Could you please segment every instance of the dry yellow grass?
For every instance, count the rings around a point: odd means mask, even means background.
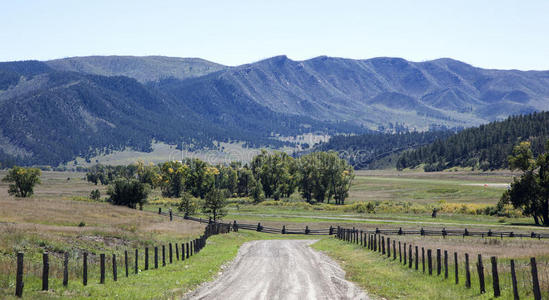
[[[8,195],[6,183],[0,183],[0,250],[8,252],[21,247],[21,243],[30,240],[45,240],[69,245],[73,238],[83,242],[100,245],[108,244],[109,238],[115,237],[119,242],[124,244],[186,238],[190,236],[199,234],[202,230],[203,226],[194,222],[186,221],[176,218],[171,223],[166,216],[160,216],[154,213],[136,210],[101,202],[73,201],[73,197],[87,197],[91,190],[98,188],[104,195],[105,186],[96,186],[87,182],[83,179],[84,173],[60,172],[44,172],[42,176],[42,184],[35,187],[35,194],[30,198],[18,198]],[[4,176],[5,172],[0,172],[0,177]]]

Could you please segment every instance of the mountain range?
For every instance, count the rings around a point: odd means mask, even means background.
[[[514,115],[549,109],[549,71],[486,70],[447,58],[422,62],[413,62],[398,58],[377,58],[362,60],[327,57],[319,57],[303,61],[294,61],[282,55],[253,63],[234,67],[225,66],[197,58],[105,56],[67,58],[48,61],[25,61],[0,63],[0,161],[4,164],[60,164],[80,156],[88,158],[96,154],[129,147],[143,151],[150,150],[151,140],[181,145],[189,150],[213,147],[213,141],[243,141],[248,147],[281,146],[289,143],[278,138],[306,133],[345,134],[363,133],[378,130],[387,132],[403,126],[412,130],[426,130],[432,127],[469,127]]]

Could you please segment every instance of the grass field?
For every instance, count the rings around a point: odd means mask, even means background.
[[[370,293],[383,299],[493,299],[492,274],[488,255],[484,255],[483,260],[486,284],[486,293],[480,294],[479,279],[475,265],[477,258],[476,252],[469,252],[471,260],[471,289],[465,288],[464,253],[458,252],[459,262],[458,271],[459,284],[455,284],[453,256],[453,250],[444,247],[444,243],[431,247],[424,245],[422,241],[417,241],[426,249],[436,250],[441,248],[449,252],[448,278],[444,280],[444,266],[440,275],[438,276],[433,262],[433,275],[429,276],[427,270],[423,273],[421,262],[416,272],[414,262],[412,268],[399,262],[399,258],[388,257],[377,252],[370,251],[358,245],[348,243],[334,239],[323,239],[312,246],[316,249],[322,251],[335,259],[347,273],[347,279],[355,282]],[[521,299],[533,299],[530,270],[527,260],[519,259],[515,261],[517,273],[518,287]],[[499,278],[501,293],[501,299],[513,299],[512,288],[508,259],[498,259]],[[539,278],[543,297],[549,296],[549,265],[547,257],[538,257],[538,266]]]
[[[358,171],[345,207],[326,205],[309,205],[300,201],[297,193],[282,201],[267,201],[258,205],[253,205],[248,201],[230,200],[227,219],[248,222],[271,224],[293,223],[305,226],[312,223],[320,226],[355,223],[365,225],[389,227],[397,227],[401,226],[417,228],[421,227],[458,228],[468,227],[477,228],[510,228],[517,231],[546,230],[540,227],[535,227],[532,218],[521,217],[517,211],[510,210],[511,217],[501,217],[485,215],[482,211],[487,207],[495,206],[515,174],[506,171],[496,172],[472,172],[468,171],[427,173],[421,172],[375,171]],[[147,209],[155,211],[159,205],[167,207],[176,202],[160,202],[150,205]],[[440,209],[437,218],[430,217],[434,207]],[[369,203],[376,207],[371,211],[366,211],[365,206]]]
[[[7,184],[0,182],[0,298],[5,298],[13,293],[14,256],[17,251],[23,251],[31,274],[26,280],[25,295],[33,298],[86,297],[115,298],[125,296],[138,299],[178,297],[201,282],[210,279],[235,255],[239,245],[246,241],[256,239],[288,237],[243,231],[234,235],[213,238],[200,255],[187,262],[174,264],[160,270],[144,272],[133,278],[121,278],[117,284],[107,280],[106,289],[98,284],[95,276],[90,279],[90,286],[84,288],[79,284],[80,268],[70,269],[72,280],[67,290],[62,288],[60,282],[61,252],[71,252],[71,260],[81,259],[79,254],[86,251],[92,254],[92,262],[96,262],[96,254],[101,253],[121,255],[123,250],[148,247],[192,239],[202,233],[203,225],[177,218],[172,222],[156,213],[159,207],[176,209],[177,199],[163,199],[157,189],[152,193],[144,211],[114,206],[104,202],[92,202],[87,198],[91,190],[99,189],[105,198],[106,186],[94,185],[84,181],[85,173],[63,172],[43,172],[41,185],[37,186],[33,198],[17,199],[7,194]],[[298,193],[283,201],[267,201],[256,206],[245,199],[230,199],[227,220],[278,227],[285,225],[292,228],[325,228],[332,226],[356,227],[365,231],[377,228],[461,228],[524,231],[544,231],[548,229],[534,226],[531,218],[519,217],[503,218],[476,214],[475,210],[496,204],[514,174],[507,172],[444,172],[436,173],[381,171],[359,171],[353,184],[347,206],[309,205],[300,201]],[[348,245],[339,249],[339,242],[332,239],[323,239],[314,246],[341,261],[350,278],[378,296],[390,298],[413,297],[420,284],[447,289],[448,293],[430,291],[426,295],[446,299],[450,292],[463,292],[460,288],[437,282],[433,279],[414,279],[403,270],[367,253],[355,252],[354,246]],[[523,259],[533,255],[545,260],[549,255],[548,242],[528,239],[426,238],[403,236],[400,241],[463,253],[496,255],[502,259],[514,258]],[[57,287],[46,293],[38,292],[41,256],[43,250],[51,253],[53,279],[51,285]],[[361,211],[366,203],[374,203],[375,209],[369,212]],[[431,217],[432,207],[443,208],[435,219]],[[402,287],[401,280],[411,281],[410,288]],[[480,297],[472,292],[465,291],[463,296]],[[5,176],[5,171],[0,171],[0,177]],[[364,276],[361,270],[368,270]],[[160,277],[161,283],[155,284]]]

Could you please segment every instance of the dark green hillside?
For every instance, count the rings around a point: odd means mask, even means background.
[[[405,132],[393,134],[387,133],[371,133],[353,136],[345,136],[341,135],[332,137],[329,142],[320,144],[312,149],[312,151],[334,151],[339,152],[340,156],[348,160],[351,165],[357,169],[368,168],[372,168],[372,164],[388,156],[413,148],[430,143],[438,139],[445,138],[453,134],[453,131],[447,130],[443,131],[413,132]]]
[[[273,134],[292,135],[320,130],[324,132],[361,132],[361,128],[355,125],[325,122],[274,112],[254,102],[239,98],[218,97],[219,94],[230,95],[234,89],[231,85],[213,82],[214,88],[194,92],[194,81],[171,79],[145,85],[132,78],[121,76],[101,76],[82,73],[55,71],[39,61],[0,63],[0,162],[4,167],[15,163],[25,165],[55,165],[70,161],[77,157],[90,158],[97,154],[129,148],[141,151],[149,151],[154,140],[185,147],[190,150],[214,148],[213,142],[242,141],[248,146],[259,147],[271,146],[278,147],[291,144],[273,138]]]
[[[522,141],[531,140],[533,150],[536,155],[543,151],[543,146],[549,135],[549,111],[527,115],[513,116],[503,121],[495,122],[464,130],[457,134],[444,139],[440,139],[429,145],[403,153],[397,163],[397,169],[413,168],[425,163],[425,171],[437,171],[457,166],[479,168],[485,170],[507,168],[508,164],[507,158],[511,153],[513,146]]]

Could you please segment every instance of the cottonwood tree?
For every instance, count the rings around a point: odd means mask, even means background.
[[[297,177],[298,187],[301,194],[308,202],[312,202],[313,198],[317,202],[329,202],[332,197],[336,200],[336,204],[344,204],[344,200],[348,197],[348,193],[354,176],[352,167],[344,160],[338,157],[337,153],[332,152],[316,152],[303,156],[298,160]]]
[[[158,183],[161,187],[163,196],[168,197],[172,197],[179,198],[182,194],[185,189],[186,178],[188,177],[189,171],[189,167],[177,161],[169,161],[164,163],[160,166],[159,183]]]
[[[274,200],[278,200],[282,197],[289,197],[295,190],[296,186],[295,169],[295,159],[291,157],[287,154],[282,152],[267,153],[264,149],[260,154],[254,157],[251,163],[251,169],[256,179],[261,182],[266,197],[270,198],[271,196]]]
[[[41,171],[36,168],[25,168],[14,166],[1,181],[10,183],[8,193],[17,197],[28,197],[32,195],[34,191],[34,186],[41,183],[40,181]]]
[[[524,215],[532,216],[537,226],[541,223],[546,226],[549,226],[549,141],[547,141],[546,148],[546,152],[541,154],[535,159],[532,152],[530,142],[522,142],[513,148],[513,153],[509,158],[510,170],[519,170],[523,172],[519,178],[514,178],[509,190],[504,193],[500,201],[501,204],[511,203],[516,209],[521,209]]]

